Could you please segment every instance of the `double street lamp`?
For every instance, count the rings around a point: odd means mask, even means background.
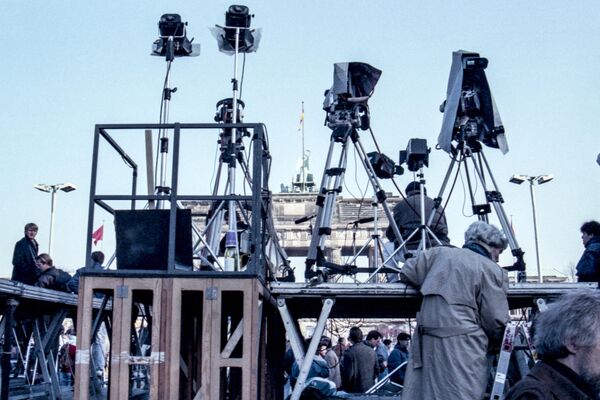
[[[540,263],[538,236],[537,227],[536,206],[534,188],[534,184],[540,185],[548,182],[554,179],[554,175],[539,175],[535,176],[521,175],[513,175],[510,180],[511,183],[520,184],[524,182],[529,182],[532,207],[535,243],[536,259],[537,264],[538,282],[543,284],[543,280]]]
[[[52,246],[53,230],[54,220],[55,202],[55,198],[56,192],[60,190],[67,193],[76,190],[76,185],[69,183],[62,183],[60,184],[37,184],[33,186],[36,189],[47,193],[51,193],[51,209],[50,226],[49,241],[48,250],[48,254],[52,255]]]

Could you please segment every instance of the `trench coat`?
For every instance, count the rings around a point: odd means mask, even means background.
[[[401,281],[411,284],[420,289],[423,299],[420,311],[417,315],[417,330],[414,335],[406,374],[403,400],[482,400],[485,391],[489,373],[486,355],[491,341],[500,341],[506,324],[509,318],[507,296],[508,281],[506,272],[491,260],[471,250],[444,246],[430,249],[407,261],[400,274]]]

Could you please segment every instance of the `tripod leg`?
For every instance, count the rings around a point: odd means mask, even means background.
[[[305,279],[311,279],[317,274],[313,267],[317,262],[318,250],[322,248],[324,236],[331,234],[331,219],[337,195],[341,190],[347,160],[346,156],[347,152],[347,135],[341,141],[342,147],[337,168],[330,168],[334,150],[337,139],[332,135],[320,188],[316,203],[317,209],[314,226],[308,251],[306,262]],[[330,186],[333,179],[333,187]]]
[[[525,263],[523,257],[524,253],[518,244],[502,204],[504,201],[502,196],[497,186],[491,170],[483,152],[483,150],[479,150],[479,165],[476,165],[476,171],[477,171],[486,194],[486,200],[493,205],[499,221],[506,236],[513,255],[517,260],[511,270],[519,271],[517,278],[519,282],[523,281],[526,277],[525,272]],[[489,191],[485,183],[484,175],[485,171],[490,178],[494,187],[494,191]]]

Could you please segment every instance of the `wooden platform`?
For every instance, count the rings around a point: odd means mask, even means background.
[[[321,309],[323,299],[330,298],[335,299],[335,304],[330,313],[330,318],[394,318],[413,317],[420,307],[421,296],[415,288],[401,283],[366,284],[340,283],[328,283],[313,285],[300,283],[272,282],[271,287],[271,295],[276,298],[284,298],[292,315],[298,318],[317,318]],[[596,284],[582,283],[555,283],[551,284],[527,283],[509,285],[508,297],[510,309],[515,309],[534,306],[534,302],[536,298],[552,299],[566,292],[580,288],[594,288]]]

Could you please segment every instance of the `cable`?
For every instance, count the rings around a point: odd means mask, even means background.
[[[242,98],[242,94],[244,77],[246,58],[246,52],[243,52],[243,59],[241,76],[240,80],[239,91],[239,100],[243,99]]]
[[[172,63],[172,61],[168,61],[167,68],[164,80],[163,87],[161,94],[161,101],[159,117],[159,124],[163,124],[163,108],[165,104],[165,91],[167,90],[168,80]],[[157,141],[156,154],[155,166],[154,171],[154,181],[155,185],[157,184],[158,172],[158,166],[160,151],[160,128],[159,131],[159,140]]]

